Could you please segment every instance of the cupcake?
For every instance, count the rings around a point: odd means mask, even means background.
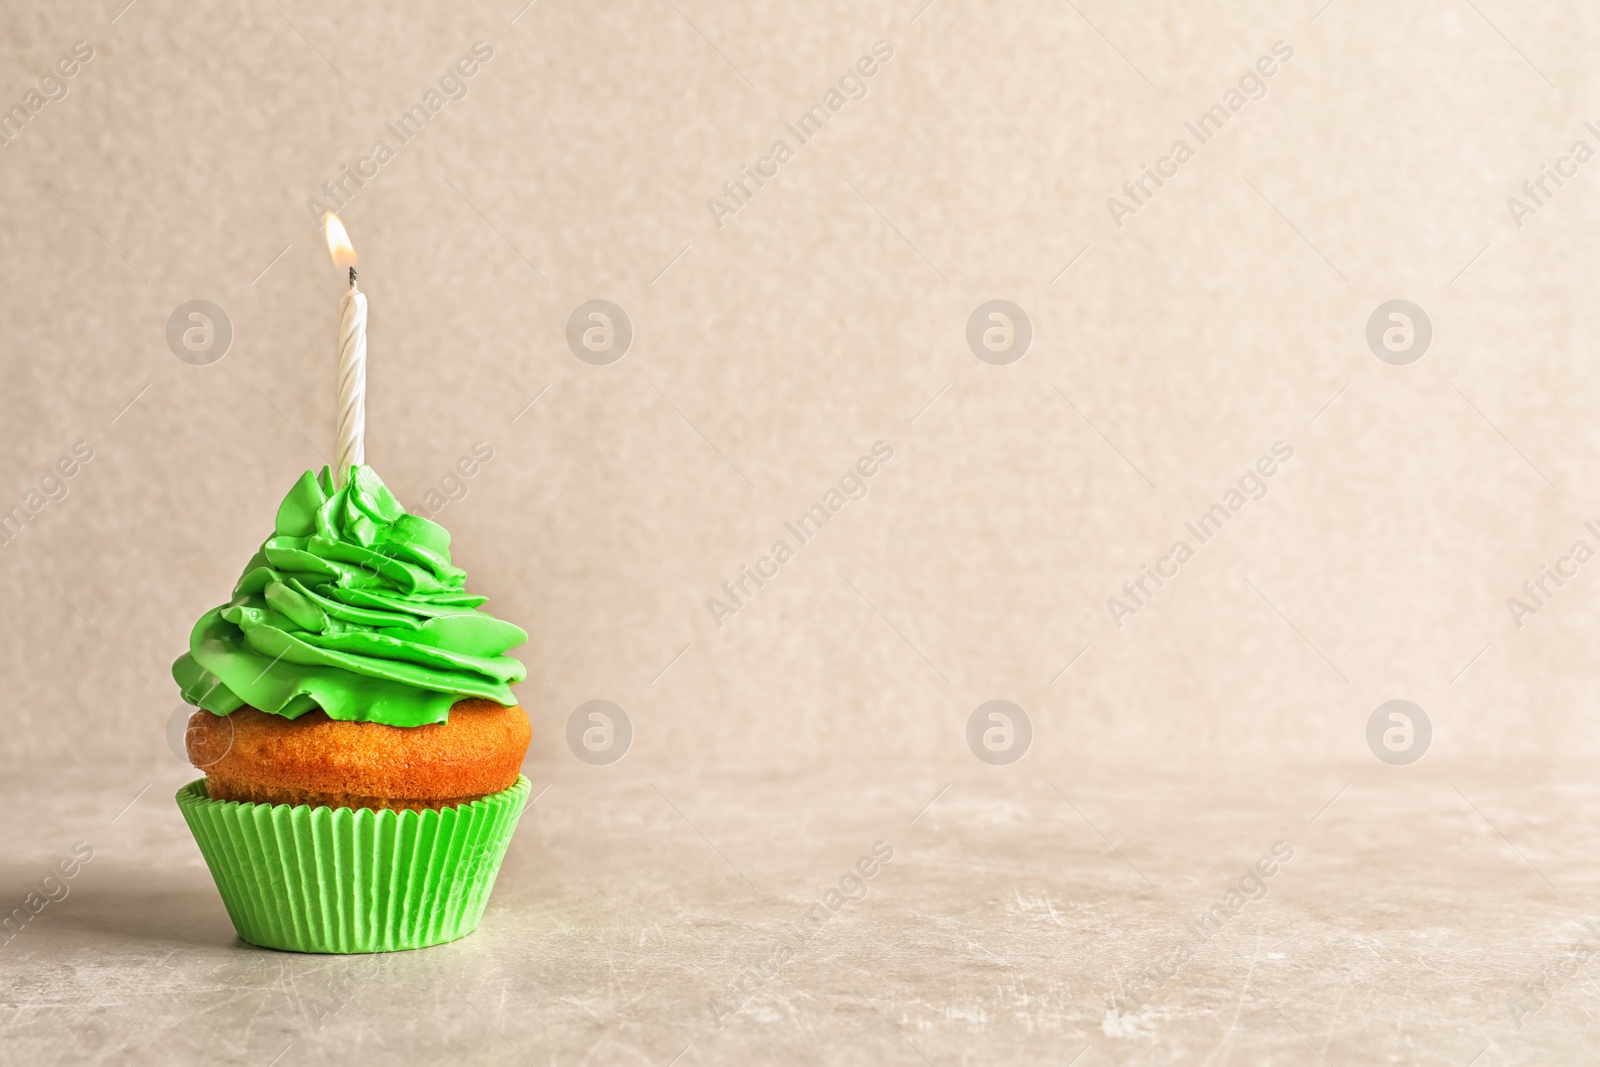
[[[186,738],[191,761],[207,775],[180,790],[177,798],[240,937],[251,944],[298,951],[358,953],[420,947],[463,937],[477,926],[529,789],[519,770],[531,736],[529,721],[508,688],[525,677],[524,665],[505,653],[527,640],[524,631],[479,609],[486,598],[465,592],[465,573],[450,562],[448,534],[440,525],[406,512],[369,466],[356,465],[344,487],[335,488],[328,469],[303,475],[278,508],[274,531],[246,566],[228,603],[205,613],[192,630],[189,652],[174,662],[172,674],[194,711]]]

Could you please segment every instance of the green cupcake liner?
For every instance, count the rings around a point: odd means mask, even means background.
[[[520,776],[515,786],[470,804],[422,812],[245,803],[209,799],[203,778],[180,788],[175,798],[200,848],[239,937],[256,946],[310,953],[365,953],[419,948],[459,939],[476,929],[531,788],[528,778]]]

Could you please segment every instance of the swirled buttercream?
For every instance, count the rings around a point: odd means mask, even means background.
[[[344,487],[334,489],[328,469],[303,474],[278,509],[274,530],[245,568],[228,603],[203,614],[191,632],[190,650],[173,664],[172,673],[188,702],[222,716],[245,705],[292,719],[319,707],[332,719],[407,727],[446,722],[451,705],[466,697],[483,697],[508,706],[516,702],[507,686],[525,678],[525,666],[505,652],[527,641],[525,631],[478,609],[487,598],[465,593],[465,572],[450,563],[449,535],[438,523],[407,513],[370,467],[359,464]]]

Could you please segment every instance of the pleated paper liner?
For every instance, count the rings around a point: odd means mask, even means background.
[[[298,952],[363,953],[419,948],[459,939],[476,929],[531,787],[521,775],[513,787],[467,805],[421,812],[260,804],[211,800],[202,778],[181,788],[175,797],[212,874],[227,911],[240,937],[253,945]]]

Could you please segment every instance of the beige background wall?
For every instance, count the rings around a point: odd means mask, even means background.
[[[177,694],[166,670],[199,613],[223,600],[294,477],[332,452],[334,330],[340,284],[304,206],[479,39],[495,57],[345,208],[372,306],[368,457],[411,505],[481,439],[496,455],[438,517],[490,609],[527,627],[536,760],[573,762],[558,729],[579,702],[604,696],[629,710],[638,736],[617,774],[668,766],[910,761],[971,767],[962,729],[974,706],[1000,696],[1027,708],[1038,734],[1023,769],[1066,775],[1091,765],[1210,767],[1369,760],[1362,729],[1379,701],[1405,696],[1430,712],[1438,766],[1584,761],[1595,754],[1597,562],[1518,630],[1504,602],[1600,519],[1593,413],[1600,163],[1591,163],[1518,229],[1505,202],[1599,120],[1600,17],[1578,4],[1427,2],[1056,4],[639,3],[213,4],[111,3],[12,5],[0,18],[0,105],[18,101],[80,39],[95,56],[0,154],[0,507],[11,507],[80,439],[95,457],[0,555],[4,763],[91,762],[158,755]],[[746,609],[715,627],[704,603],[881,438],[895,459]],[[1280,438],[1295,458],[1120,631],[1104,604]],[[704,204],[794,120],[879,39],[895,53],[854,101],[719,230]],[[1280,39],[1294,58],[1120,230],[1105,204]],[[625,359],[603,368],[578,361],[563,339],[568,314],[595,297],[622,305],[636,333]],[[1373,309],[1396,297],[1421,304],[1433,322],[1432,348],[1410,367],[1380,363],[1363,339]],[[991,367],[966,348],[967,316],[992,297],[1023,306],[1036,334],[1020,363]],[[192,298],[222,305],[236,334],[220,363],[191,367],[167,349],[167,317]]]

